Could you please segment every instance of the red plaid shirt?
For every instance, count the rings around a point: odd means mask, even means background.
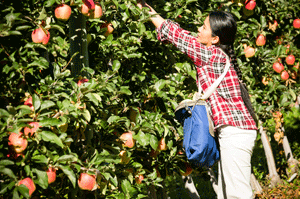
[[[156,30],[158,40],[163,41],[169,41],[181,51],[189,56],[196,66],[197,70],[198,79],[204,93],[223,72],[226,64],[226,56],[220,48],[214,45],[208,47],[196,41],[196,37],[192,36],[189,31],[182,29],[177,23],[167,20]],[[211,119],[214,121],[215,129],[223,125],[229,125],[238,127],[244,129],[253,129],[257,130],[256,124],[246,107],[242,99],[241,94],[238,77],[232,64],[226,75],[214,93],[206,100],[210,108]]]

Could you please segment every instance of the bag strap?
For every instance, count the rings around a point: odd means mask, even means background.
[[[209,98],[211,95],[216,89],[227,73],[230,67],[230,60],[228,56],[224,53],[226,56],[226,63],[224,71],[221,75],[208,89],[200,98],[201,100],[205,100]],[[200,82],[198,79],[198,86],[199,94],[201,94],[202,90],[201,85],[200,87]]]

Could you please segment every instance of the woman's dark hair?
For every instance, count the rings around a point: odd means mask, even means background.
[[[258,121],[254,110],[252,106],[249,94],[245,84],[242,81],[242,74],[237,62],[236,56],[234,50],[233,44],[235,39],[235,37],[237,30],[237,25],[233,15],[227,12],[221,11],[214,11],[209,14],[209,21],[212,33],[212,36],[218,36],[219,38],[219,45],[222,50],[229,56],[240,81],[240,85],[242,98],[245,104],[253,119],[254,119],[257,125]]]
[[[239,78],[241,82],[242,80],[242,74],[239,67],[237,63],[236,56],[234,51],[233,42],[234,44],[235,37],[237,30],[237,25],[235,20],[232,14],[227,12],[221,11],[213,11],[215,12],[210,12],[209,17],[209,21],[212,33],[212,36],[218,36],[219,38],[219,44],[220,48],[231,58],[232,65],[233,64]]]

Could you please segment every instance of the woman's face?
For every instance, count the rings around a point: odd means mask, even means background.
[[[198,28],[198,32],[197,41],[207,46],[209,46],[218,42],[218,37],[212,37],[212,33],[209,21],[209,15],[205,20],[203,25],[202,26]]]

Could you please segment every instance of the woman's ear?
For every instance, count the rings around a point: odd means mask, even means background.
[[[212,44],[216,45],[217,44],[219,43],[219,38],[220,37],[216,36],[212,38]]]

